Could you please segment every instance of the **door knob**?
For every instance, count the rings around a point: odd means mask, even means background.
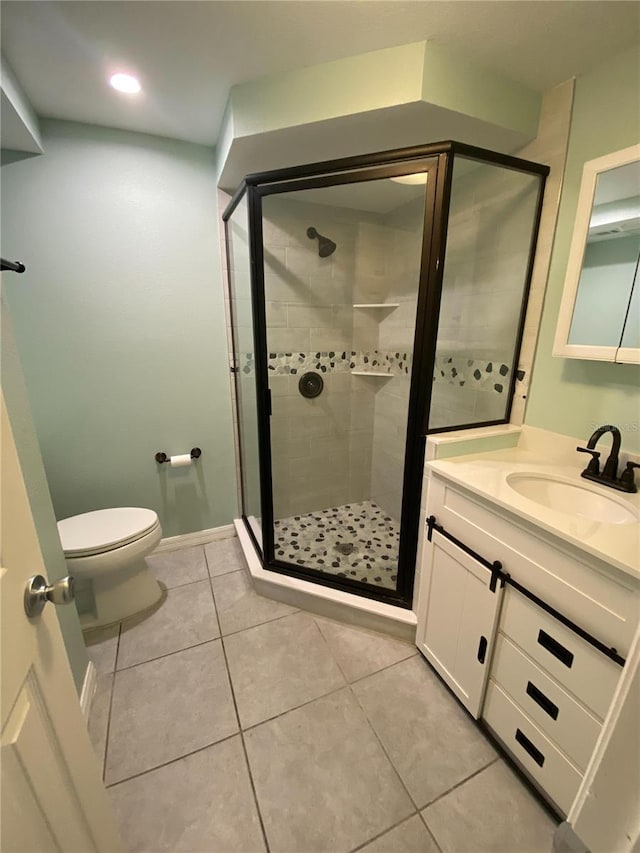
[[[24,605],[26,614],[30,619],[39,616],[44,608],[45,604],[49,601],[56,605],[67,604],[74,600],[75,594],[75,580],[71,575],[61,579],[49,586],[42,575],[37,575],[30,578],[26,586],[24,597]]]

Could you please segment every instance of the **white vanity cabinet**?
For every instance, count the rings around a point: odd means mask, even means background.
[[[560,811],[567,815],[596,745],[639,620],[640,591],[636,580],[533,527],[432,471],[426,515],[435,519],[423,547],[416,645],[475,718],[480,718],[524,770]],[[497,560],[501,568],[500,580],[491,576]]]

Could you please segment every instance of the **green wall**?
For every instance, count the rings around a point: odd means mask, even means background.
[[[612,423],[621,427],[623,450],[640,453],[640,367],[552,357],[551,353],[576,211],[583,166],[586,161],[638,143],[640,123],[640,91],[637,52],[635,48],[609,60],[605,65],[577,79],[566,169],[555,242],[551,262],[544,310],[525,421],[530,425],[586,439],[598,424]]]
[[[233,110],[235,136],[242,136],[324,120],[344,115],[387,107],[420,99],[425,42],[409,44],[362,54],[269,76],[236,85],[231,89],[230,100]]]
[[[424,41],[373,51],[240,83],[231,88],[217,146],[219,185],[233,193],[246,173],[414,145],[451,138],[504,151],[515,151],[535,137],[540,113],[541,94],[471,61],[464,53]]]
[[[158,511],[166,537],[230,523],[236,512],[235,466],[220,256],[213,150],[162,138],[66,122],[42,122],[45,155],[2,167],[2,237],[4,254],[23,260],[28,270],[7,287],[7,296],[56,518],[111,506],[144,506]],[[197,445],[204,453],[193,467],[171,470],[155,464],[155,452],[186,453]]]
[[[534,137],[540,110],[540,94],[470,61],[460,53],[429,42],[422,41],[366,53],[241,83],[232,87],[225,122],[232,118],[234,136],[244,136],[376,110],[425,101],[450,111],[472,116],[530,137]]]

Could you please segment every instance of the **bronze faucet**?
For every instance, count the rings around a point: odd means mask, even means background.
[[[630,493],[638,492],[634,479],[634,468],[640,468],[639,464],[631,461],[627,462],[625,470],[619,479],[618,474],[619,454],[621,442],[621,435],[619,429],[612,425],[603,425],[594,431],[589,439],[586,447],[576,447],[579,452],[589,453],[592,457],[585,470],[581,473],[582,477],[618,490]],[[598,441],[607,432],[611,432],[613,441],[611,450],[601,473],[599,463],[600,453],[594,449]]]

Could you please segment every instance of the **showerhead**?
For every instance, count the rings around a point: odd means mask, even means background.
[[[323,258],[328,257],[333,254],[337,247],[336,243],[330,239],[318,233],[314,227],[309,227],[307,230],[307,235],[309,239],[318,239],[318,250],[319,256]]]

